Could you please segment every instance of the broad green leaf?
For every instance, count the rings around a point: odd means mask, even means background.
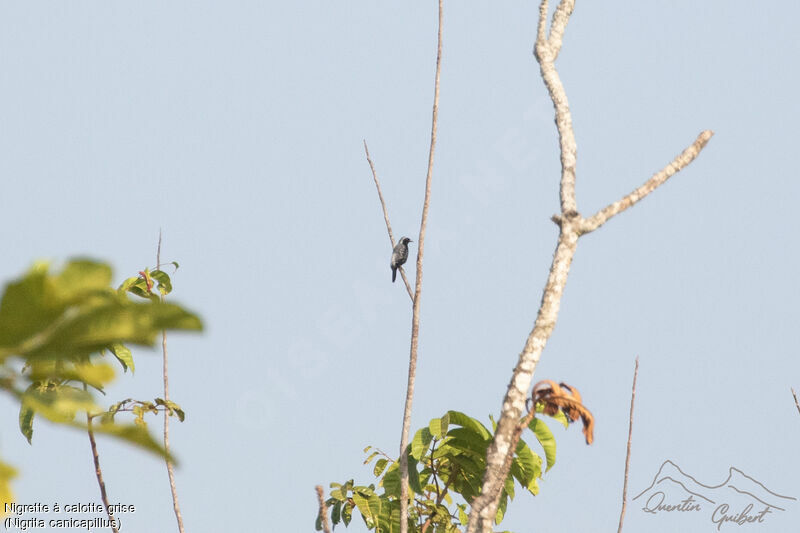
[[[376,477],[380,477],[389,461],[385,458],[381,458],[376,461],[373,472]]]
[[[556,456],[556,442],[554,436],[546,424],[541,420],[535,417],[534,417],[528,426],[534,433],[538,441],[542,447],[545,453],[546,463],[546,472],[555,464]]]
[[[489,438],[484,438],[482,434],[474,431],[470,428],[464,427],[459,428],[458,427],[448,430],[448,436],[447,445],[483,457],[485,457],[486,451],[491,442]]]
[[[52,366],[48,364],[41,365],[34,362],[31,368],[30,379],[33,381],[43,381],[49,378],[64,380],[78,381],[100,390],[107,384],[113,380],[115,374],[113,369],[110,365],[103,363],[99,363],[95,364],[86,362],[87,363],[70,363]]]
[[[518,479],[523,486],[527,487],[533,479],[537,477],[537,469],[540,474],[540,466],[538,469],[536,459],[539,459],[538,464],[541,465],[541,459],[533,453],[524,441],[520,440],[517,445],[515,457],[512,463],[518,465],[520,469]]]
[[[429,425],[429,429],[434,438],[441,440],[443,439],[447,432],[449,423],[449,415],[445,413],[444,417],[431,419]]]
[[[114,343],[109,346],[109,350],[117,359],[123,367],[125,373],[129,367],[134,374],[135,370],[135,365],[131,351],[125,346],[119,343]]]
[[[151,277],[158,282],[158,288],[159,292],[163,295],[167,295],[172,291],[172,287],[170,278],[168,274],[160,270],[156,270],[151,273]]]
[[[419,429],[414,436],[410,445],[410,451],[409,455],[417,460],[421,459],[424,455],[433,438],[431,431],[427,427]]]
[[[375,521],[370,508],[368,499],[356,492],[354,492],[352,498],[361,514],[364,521],[368,528],[373,529]]]
[[[30,444],[32,443],[33,428],[32,427],[35,411],[31,408],[23,404],[20,406],[19,419],[19,424],[20,430]]]
[[[486,439],[490,439],[492,435],[486,428],[484,425],[477,420],[461,412],[451,410],[446,414],[449,418],[449,424],[454,425],[458,425],[471,430],[479,434]]]
[[[61,423],[71,422],[78,411],[96,412],[100,410],[88,392],[69,386],[45,386],[35,383],[19,396],[22,408],[30,409],[37,413],[54,422]]]
[[[395,462],[389,467],[381,481],[383,487],[387,496],[391,496],[399,498],[400,494],[400,486],[399,463]]]
[[[504,517],[506,510],[508,501],[508,497],[504,494],[500,499],[495,519],[495,523],[499,525],[502,521]]]
[[[44,263],[39,263],[32,268],[26,276],[14,282],[7,284],[0,305],[0,346],[14,346],[44,329],[60,315],[65,307],[65,304],[57,302],[54,297],[52,287],[47,278],[48,265]]]
[[[509,475],[504,482],[504,491],[508,494],[509,498],[513,500],[515,496],[515,486],[513,477]]]
[[[417,494],[419,494],[423,492],[420,482],[417,468],[418,462],[415,457],[409,455],[408,460],[408,471],[409,477],[408,481],[410,490]]]
[[[352,512],[355,505],[349,501],[344,504],[342,511],[342,520],[346,527],[348,526],[351,521],[352,517]]]
[[[465,507],[463,504],[458,506],[458,514],[459,520],[461,524],[462,525],[466,526],[468,522],[468,516],[466,512],[465,511]]]
[[[173,413],[176,414],[180,422],[183,422],[185,419],[185,414],[178,404],[172,401],[168,400],[164,400],[160,398],[156,398],[154,401],[155,405],[163,406],[167,409],[167,413],[169,416],[173,416]],[[153,411],[157,413],[157,410],[153,409]]]
[[[97,291],[104,291],[109,289],[112,276],[111,268],[106,264],[86,259],[79,259],[68,262],[58,275],[52,277],[54,287],[56,291],[56,296],[59,300],[71,303],[76,299],[80,300],[86,292]]]
[[[63,322],[39,345],[30,350],[31,356],[60,358],[67,357],[79,357],[108,348],[116,343],[130,343],[146,345],[153,345],[157,335],[164,329],[201,330],[202,326],[200,320],[194,315],[174,304],[166,303],[127,303],[114,299],[106,298],[104,302],[97,302],[89,308],[79,311],[77,315]]]
[[[569,421],[564,413],[560,410],[553,415],[546,415],[562,423],[563,426],[568,429],[569,427]],[[536,408],[536,413],[543,413],[544,405],[541,403],[537,403]]]

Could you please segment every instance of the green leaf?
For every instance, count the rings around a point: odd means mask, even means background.
[[[400,484],[399,463],[395,461],[388,469],[381,481],[383,487],[387,496],[399,498],[400,496]]]
[[[54,422],[61,423],[71,422],[78,411],[95,412],[99,410],[88,392],[69,386],[45,385],[37,382],[29,386],[27,390],[19,395],[22,408],[29,409]]]
[[[52,285],[48,281],[47,275],[48,267],[46,263],[37,263],[26,276],[19,280],[8,284],[0,302],[0,345],[10,347],[20,343],[25,339],[37,333],[57,318],[62,312],[66,304],[55,301]]]
[[[365,523],[369,529],[373,528],[375,524],[375,520],[373,516],[370,508],[368,499],[356,492],[354,492],[352,498],[355,504],[360,512]]]
[[[489,439],[493,436],[486,428],[484,425],[477,420],[461,412],[451,410],[446,414],[449,418],[449,423],[452,424],[461,426],[481,435],[485,439]]]
[[[568,429],[569,427],[569,421],[564,413],[559,409],[555,414],[551,415],[546,415],[562,423],[563,426]],[[544,405],[541,403],[537,403],[536,408],[536,413],[543,413]]]
[[[173,416],[175,413],[181,423],[185,420],[185,414],[178,404],[169,400],[164,400],[160,398],[156,398],[154,401],[155,405],[159,405],[165,407],[169,416]],[[153,408],[153,412],[157,414],[157,409]]]
[[[170,278],[168,274],[160,270],[156,270],[151,273],[151,277],[158,282],[158,289],[161,294],[165,296],[172,291],[172,287]]]
[[[422,458],[424,455],[433,438],[431,431],[426,427],[417,431],[410,445],[410,451],[409,456],[413,457],[418,460]]]
[[[373,472],[376,477],[380,477],[389,461],[385,458],[381,458],[376,461]]]
[[[364,464],[369,464],[375,456],[376,456],[381,452],[377,451],[373,451],[364,461]]]
[[[408,471],[409,477],[408,481],[410,490],[417,494],[419,494],[423,492],[420,482],[419,475],[417,468],[418,462],[416,458],[410,455],[409,454],[408,461]]]
[[[109,288],[112,276],[111,268],[106,264],[86,259],[77,259],[67,263],[60,273],[52,278],[57,292],[56,296],[59,300],[72,303],[75,299],[80,300],[86,292],[97,291],[104,291]]]
[[[556,456],[556,442],[554,436],[546,424],[541,420],[535,417],[531,421],[528,426],[534,433],[538,441],[542,447],[545,453],[546,463],[546,472],[555,464]]]
[[[95,302],[90,306],[86,306],[74,316],[65,320],[39,345],[30,350],[30,356],[56,358],[85,356],[119,343],[132,343],[151,346],[155,342],[156,336],[164,329],[200,330],[202,325],[198,317],[172,303],[128,303],[115,299],[106,298],[102,301]]]
[[[482,433],[476,432],[466,426],[459,428],[453,428],[448,431],[448,436],[447,445],[469,453],[476,456],[485,458],[486,452],[491,442],[490,438],[484,437]]]
[[[114,343],[109,346],[109,350],[117,359],[123,367],[124,371],[126,372],[129,367],[134,374],[135,370],[135,365],[131,351],[125,346],[119,343]]]
[[[507,507],[508,501],[508,497],[504,494],[500,499],[495,519],[495,523],[499,525],[502,521],[504,517]]]
[[[41,365],[33,363],[30,378],[33,381],[42,381],[47,378],[57,378],[68,381],[79,381],[100,390],[107,384],[113,380],[115,374],[113,368],[109,365],[102,363],[95,364],[87,362],[85,363],[76,363],[56,365],[55,366],[48,364]]]
[[[348,526],[351,521],[352,517],[352,513],[354,506],[354,504],[348,501],[344,506],[342,510],[342,520],[346,527]]]
[[[541,471],[542,459],[530,449],[524,441],[520,440],[516,449],[516,456],[512,463],[511,474],[527,489],[534,495],[538,493],[538,484],[537,479],[541,477]]]
[[[32,444],[32,439],[33,429],[32,427],[35,411],[31,408],[21,403],[19,415],[19,424],[20,430],[30,444]]]
[[[444,438],[447,432],[449,423],[449,414],[445,414],[442,418],[435,418],[430,421],[429,425],[429,429],[434,438],[441,440]]]
[[[468,523],[468,516],[466,512],[465,513],[465,508],[466,506],[462,504],[461,503],[458,507],[458,515],[461,525],[466,526]]]

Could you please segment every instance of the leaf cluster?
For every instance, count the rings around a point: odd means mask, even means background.
[[[18,400],[20,405],[19,424],[22,434],[31,443],[34,418],[38,415],[53,422],[86,430],[88,423],[75,420],[78,412],[85,412],[89,418],[106,410],[97,405],[92,390],[104,394],[104,387],[114,379],[114,369],[103,356],[111,353],[125,371],[135,368],[129,344],[152,346],[161,330],[201,330],[203,325],[196,315],[176,304],[162,302],[152,291],[154,285],[161,295],[171,291],[170,277],[160,270],[142,272],[143,276],[127,279],[117,290],[111,286],[112,272],[108,264],[86,259],[77,259],[66,263],[59,271],[53,272],[48,263],[38,262],[22,277],[7,284],[0,300],[0,389]],[[107,423],[93,427],[95,432],[108,434],[161,455],[165,453],[161,445],[154,440],[142,424],[117,424],[111,416]],[[14,469],[0,462],[0,497],[10,502],[9,482]],[[183,411],[175,404],[157,399],[152,406],[183,418]],[[139,402],[137,406],[144,412],[152,409],[148,403]]]
[[[417,431],[407,449],[410,494],[412,499],[407,519],[409,531],[425,533],[454,533],[467,523],[468,506],[480,493],[486,462],[486,454],[494,433],[476,419],[461,412],[450,410],[443,417],[432,419],[428,425]],[[364,452],[369,452],[364,464],[374,463],[373,472],[378,480],[377,485],[356,486],[352,479],[342,484],[332,483],[330,496],[326,502],[334,526],[341,522],[346,526],[350,523],[354,511],[358,510],[367,527],[381,533],[397,533],[400,529],[400,479],[399,462],[380,451],[367,447]],[[515,497],[517,486],[534,495],[539,493],[538,480],[542,477],[543,459],[521,439],[517,443],[508,477],[505,481],[496,517],[496,524],[502,521],[509,501]],[[545,423],[535,417],[527,425],[545,453],[545,472],[555,464],[556,452],[555,438]],[[567,420],[562,412],[553,415],[566,426]],[[317,516],[316,528],[321,531],[321,516]]]

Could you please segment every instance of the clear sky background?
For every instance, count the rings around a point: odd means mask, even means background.
[[[435,2],[5,2],[0,5],[0,228],[3,246],[0,280],[12,280],[38,259],[60,260],[87,255],[113,263],[116,283],[153,264],[159,227],[164,231],[163,258],[180,262],[172,298],[203,316],[205,333],[170,336],[171,396],[188,411],[184,424],[173,423],[172,444],[180,462],[177,483],[187,531],[312,531],[316,510],[313,486],[353,478],[364,485],[374,481],[361,449],[370,444],[397,455],[407,372],[411,308],[402,284],[390,282],[390,246],[361,141],[366,138],[379,173],[395,234],[417,239],[427,161],[435,56]],[[515,531],[615,531],[619,513],[634,357],[640,361],[629,493],[644,491],[665,459],[709,485],[722,483],[733,465],[778,493],[800,498],[800,418],[788,389],[799,389],[797,165],[800,3],[786,0],[766,4],[740,0],[578,2],[557,64],[571,104],[578,147],[578,209],[587,216],[643,183],[707,128],[717,133],[698,159],[643,202],[579,242],[558,323],[534,377],[577,385],[596,418],[595,444],[587,447],[577,426],[566,430],[552,423],[559,455],[536,498],[519,491],[501,527]],[[559,160],[552,108],[532,53],[539,2],[447,2],[445,12],[439,136],[426,247],[417,387],[412,428],[455,408],[483,420],[498,412],[511,372],[534,320],[557,238]],[[20,503],[100,502],[87,437],[37,420],[32,447],[18,431],[16,406],[5,398],[0,403],[0,454],[21,470],[14,489]],[[122,525],[127,532],[175,531],[166,473],[160,459],[103,438],[98,442],[110,500],[137,506]],[[160,356],[154,351],[138,349],[136,375],[120,375],[107,400],[160,396]],[[710,521],[689,516],[646,515],[635,502],[629,508],[625,531],[714,531]],[[759,533],[792,531],[800,518],[800,502],[748,529]],[[347,531],[366,531],[358,518]]]

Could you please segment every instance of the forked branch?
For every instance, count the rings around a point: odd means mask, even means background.
[[[554,13],[549,35],[547,31],[548,0],[541,1],[534,54],[540,65],[541,75],[554,106],[557,131],[559,136],[561,166],[560,197],[561,212],[553,217],[560,229],[552,264],[534,325],[520,354],[505,396],[495,435],[487,453],[487,466],[480,495],[472,501],[467,533],[491,532],[504,482],[508,474],[510,462],[507,457],[514,452],[514,436],[540,356],[556,324],[562,296],[579,237],[599,227],[610,218],[632,206],[694,160],[714,133],[709,130],[702,132],[694,143],[668,165],[635,191],[586,219],[579,214],[575,195],[577,149],[567,97],[554,63],[561,49],[563,36],[574,8],[574,0],[561,0]]]

